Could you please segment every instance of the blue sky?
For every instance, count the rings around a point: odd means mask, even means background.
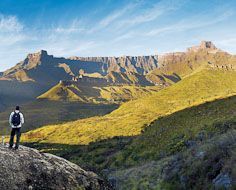
[[[109,56],[132,55],[146,55],[176,51],[184,51],[187,47],[198,44],[202,40],[211,40],[220,48],[236,55],[236,1],[232,0],[225,1],[221,0],[118,0],[15,0],[0,0],[0,72],[14,65],[25,58],[28,53],[36,52],[42,49],[47,50],[49,54],[66,57],[73,56]]]

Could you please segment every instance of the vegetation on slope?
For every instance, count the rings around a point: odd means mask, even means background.
[[[152,95],[125,103],[118,109],[107,115],[102,117],[94,117],[66,123],[61,125],[52,125],[43,127],[27,133],[23,136],[24,141],[32,142],[36,141],[43,142],[70,144],[87,144],[91,142],[109,138],[116,136],[131,136],[140,134],[142,130],[157,118],[167,115],[194,105],[198,105],[205,102],[232,95],[236,93],[236,73],[233,71],[224,71],[220,70],[206,69],[192,75],[175,84]]]
[[[234,136],[236,127],[236,96],[209,102],[183,110],[161,118],[155,121],[141,134],[135,137],[118,137],[91,143],[87,146],[81,145],[45,144],[44,143],[28,144],[45,152],[49,152],[63,157],[82,166],[87,169],[102,173],[107,176],[117,189],[159,189],[193,189],[197,187],[199,189],[211,189],[216,182],[217,176],[227,175],[230,179],[236,179],[236,171],[232,167],[235,157],[235,140]]]
[[[191,51],[177,53],[173,53],[167,54],[159,58],[160,67],[150,72],[146,77],[149,80],[155,83],[171,84],[175,83],[184,78],[200,70],[209,66],[220,69],[231,70],[235,67],[236,60],[236,56],[233,56],[225,52],[220,51],[215,53],[209,53],[209,49],[203,49],[195,52]]]
[[[152,86],[143,87],[134,85],[110,86],[99,87],[91,86],[90,84],[86,85],[79,85],[81,84],[75,82],[71,82],[66,85],[64,84],[58,84],[45,93],[38,97],[38,99],[44,99],[56,101],[78,101],[88,103],[119,103],[130,100],[149,95],[160,90],[160,87]]]
[[[161,159],[143,163],[130,168],[126,168],[118,170],[110,170],[110,174],[108,174],[108,178],[114,185],[118,189],[126,190],[133,189],[144,189],[157,190],[155,189],[172,190],[181,189],[186,190],[190,189],[194,190],[203,189],[236,189],[236,171],[234,166],[235,162],[236,140],[234,136],[236,135],[236,125],[234,122],[234,128],[232,124],[229,130],[225,133],[219,134],[207,140],[200,142],[186,150]],[[223,128],[228,126],[222,125]]]
[[[211,137],[215,134],[219,133],[220,134],[224,132],[232,127],[236,125],[236,96],[205,103],[201,105],[189,108],[159,119],[153,122],[150,126],[146,128],[143,134],[139,136],[134,140],[131,145],[124,149],[121,154],[117,156],[117,161],[113,162],[114,166],[118,165],[123,167],[135,165],[152,160],[156,160],[178,152],[187,148],[194,145],[195,141],[202,141]]]

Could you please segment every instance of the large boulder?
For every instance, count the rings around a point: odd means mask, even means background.
[[[35,149],[29,148],[22,146],[17,150],[11,150],[1,145],[0,148],[0,190],[16,190],[35,189],[39,190],[43,189],[52,190],[74,190],[83,189],[88,190],[92,189],[105,190],[110,189],[106,182],[104,181],[94,173],[83,170],[79,166],[72,163],[62,158],[55,156],[51,154],[41,153]]]

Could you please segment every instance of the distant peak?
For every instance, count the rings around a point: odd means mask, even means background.
[[[45,50],[40,50],[39,54],[40,53],[42,55],[48,55],[47,51]]]
[[[48,55],[47,51],[45,50],[40,50],[39,52],[27,54],[29,55],[27,57],[30,59],[40,59],[44,57],[47,57]]]
[[[198,46],[202,49],[217,49],[215,45],[210,41],[201,41],[200,46]]]
[[[200,50],[218,50],[218,48],[212,43],[214,42],[208,41],[201,41],[200,45],[191,47],[186,50],[191,51],[192,51],[196,52]]]

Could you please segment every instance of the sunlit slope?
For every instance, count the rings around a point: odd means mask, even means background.
[[[207,48],[196,51],[189,51],[176,53],[172,53],[159,57],[160,68],[155,69],[149,73],[146,77],[149,80],[155,83],[163,83],[172,84],[177,82],[182,79],[207,67],[216,68],[226,70],[235,70],[236,62],[236,56],[231,55],[225,52],[220,51],[213,53]]]
[[[179,82],[152,95],[122,104],[120,108],[105,116],[101,117],[94,117],[66,123],[61,125],[54,125],[46,126],[24,134],[23,140],[30,142],[34,141],[55,143],[76,144],[87,144],[91,142],[116,136],[130,136],[140,134],[143,128],[150,124],[154,120],[162,116],[167,115],[182,109],[216,99],[236,94],[236,72],[232,71],[228,71],[205,69],[186,78]]]
[[[149,95],[160,90],[161,87],[154,86],[150,86],[144,87],[132,85],[116,86],[112,86],[96,87],[89,85],[82,85],[74,83],[68,84],[69,85],[61,84],[60,83],[55,86],[45,93],[38,97],[38,99],[43,99],[57,101],[76,101],[88,103],[118,103],[129,100]]]

